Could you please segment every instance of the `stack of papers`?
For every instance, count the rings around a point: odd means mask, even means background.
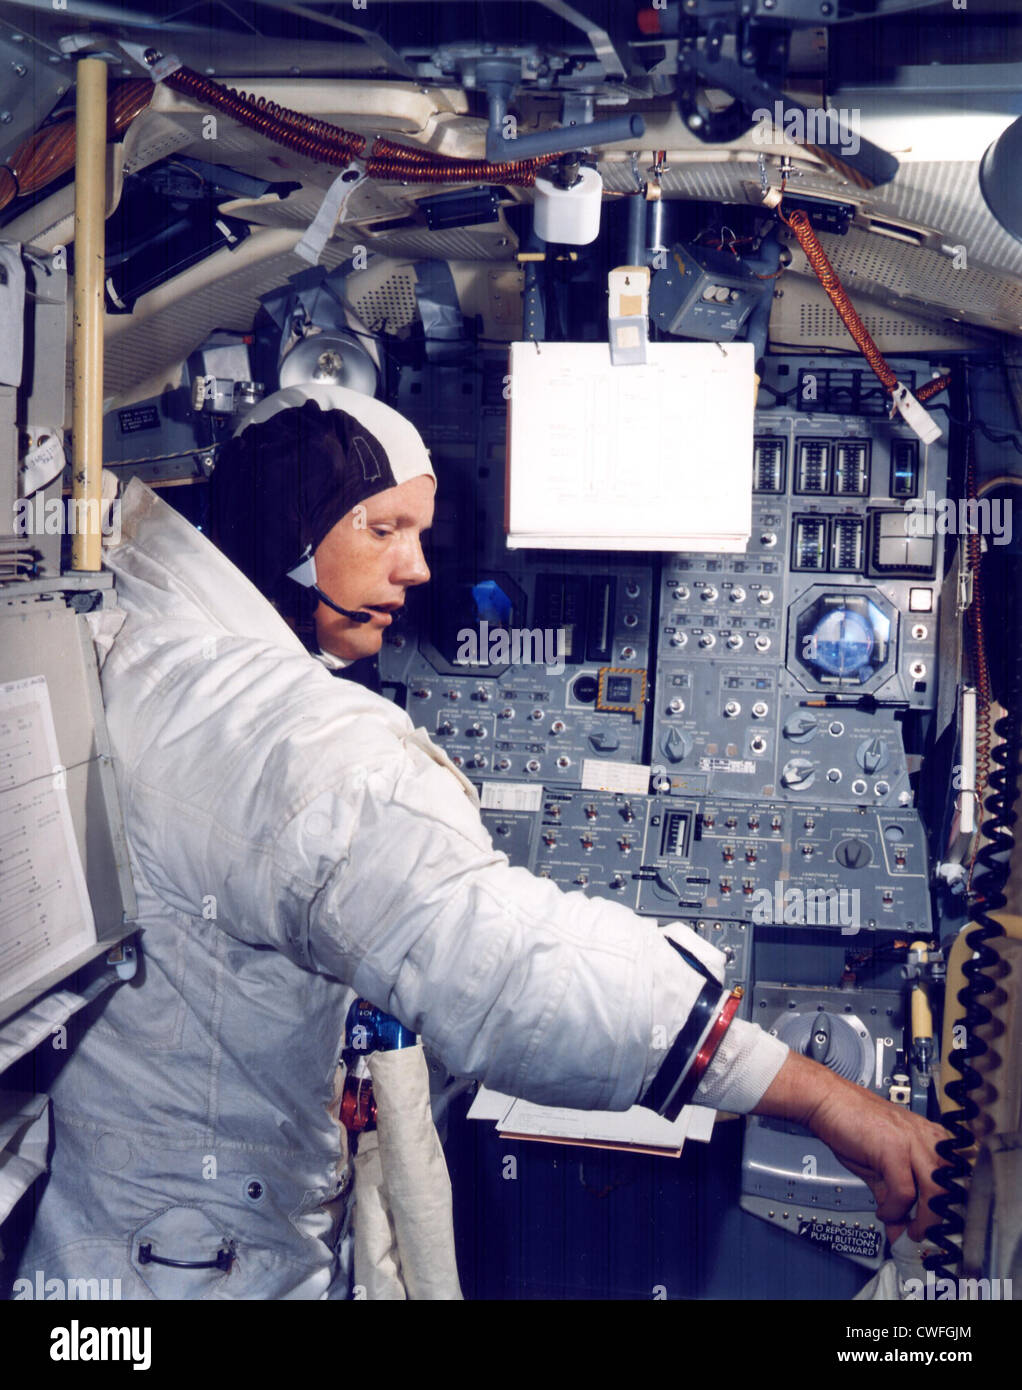
[[[646,364],[613,366],[607,344],[512,343],[505,526],[509,548],[741,552],[750,538],[754,407],[756,390],[754,347],[747,343],[689,343],[649,344]]]
[[[686,1140],[709,1142],[717,1112],[703,1107],[685,1106],[676,1121],[670,1122],[644,1107],[634,1106],[625,1112],[589,1111],[542,1106],[481,1087],[468,1113],[468,1118],[493,1122],[499,1133],[510,1138],[524,1138],[549,1142],[621,1149],[673,1157],[680,1156]]]

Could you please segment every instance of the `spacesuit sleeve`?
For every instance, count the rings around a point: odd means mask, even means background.
[[[350,830],[346,854],[311,903],[308,928],[309,965],[338,976],[416,1031],[456,1074],[478,1078],[494,1089],[545,1104],[597,1109],[625,1109],[636,1102],[657,1075],[705,986],[705,978],[685,963],[654,924],[611,902],[563,892],[554,884],[508,864],[504,855],[495,851],[475,809],[451,774],[412,746],[398,767],[356,776],[358,807],[353,815],[349,787],[341,809],[328,793],[287,828],[299,856],[315,853],[315,841],[332,842],[339,813]],[[697,1100],[727,1109],[746,1110],[756,1103],[782,1062],[785,1048],[752,1025],[741,1024],[702,1083]],[[721,979],[723,956],[686,928],[671,927],[672,934]]]

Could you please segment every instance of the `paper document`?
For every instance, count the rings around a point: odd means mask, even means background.
[[[607,344],[549,343],[512,343],[506,527],[509,547],[738,552],[744,550],[750,535],[755,380],[752,344],[650,343],[643,365],[613,366]]]
[[[622,1147],[657,1149],[670,1153],[681,1151],[687,1138],[707,1142],[712,1132],[715,1111],[685,1106],[676,1121],[671,1122],[644,1107],[634,1106],[623,1112],[577,1110],[559,1107],[546,1107],[498,1093],[481,1086],[468,1113],[468,1118],[493,1122],[500,1132],[530,1137]]]
[[[8,998],[96,943],[96,932],[66,789],[66,774],[60,763],[49,692],[45,678],[38,676],[0,685],[0,998]]]

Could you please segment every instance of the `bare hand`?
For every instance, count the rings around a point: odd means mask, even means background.
[[[877,1202],[877,1217],[885,1223],[889,1241],[894,1242],[908,1224],[911,1239],[922,1241],[927,1227],[939,1220],[929,1203],[944,1190],[932,1178],[933,1171],[944,1163],[937,1154],[935,1145],[949,1134],[940,1126],[886,1100],[798,1054],[792,1053],[756,1108],[756,1113],[781,1116],[803,1125],[826,1144],[845,1167],[868,1185]]]

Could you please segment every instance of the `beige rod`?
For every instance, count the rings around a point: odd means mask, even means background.
[[[72,513],[74,520],[71,569],[79,571],[101,570],[101,534],[100,530],[102,447],[104,277],[106,136],[107,118],[107,65],[101,58],[83,58],[77,62],[75,192],[74,229],[75,264],[73,302]]]

